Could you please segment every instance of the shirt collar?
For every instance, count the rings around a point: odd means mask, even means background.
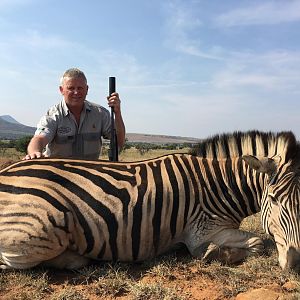
[[[68,112],[70,112],[68,107],[64,99],[61,102],[63,115],[66,116],[70,113]],[[84,104],[83,111],[91,111],[91,104],[87,101],[85,99]]]

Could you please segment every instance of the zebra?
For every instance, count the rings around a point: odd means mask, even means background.
[[[58,158],[46,158],[16,162],[0,171],[0,260],[2,269],[25,269],[40,265],[59,268],[74,269],[86,266],[91,260],[136,262],[150,259],[167,251],[177,244],[185,244],[191,255],[207,261],[216,260],[226,263],[240,262],[250,255],[260,254],[263,249],[263,240],[255,234],[238,229],[241,221],[248,216],[260,211],[264,230],[273,237],[277,246],[279,263],[282,268],[299,271],[300,250],[299,193],[300,188],[299,147],[292,132],[273,133],[269,132],[250,131],[218,135],[204,140],[190,153],[176,153],[137,162],[122,162],[94,161]]]

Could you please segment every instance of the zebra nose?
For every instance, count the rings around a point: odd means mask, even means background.
[[[297,249],[293,247],[290,247],[287,252],[287,263],[286,268],[296,272],[299,273],[300,273],[300,249]]]

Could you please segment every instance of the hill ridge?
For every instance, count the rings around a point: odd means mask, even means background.
[[[200,139],[190,137],[174,136],[167,135],[161,134],[162,135],[157,134],[141,133],[126,133],[126,138],[128,142],[137,143],[148,143],[159,144],[182,143],[197,143]],[[27,126],[20,123],[9,115],[0,116],[0,139],[17,139],[29,135],[33,135],[36,129],[35,127]],[[14,121],[7,121],[7,119]]]
[[[8,115],[1,115],[0,118],[8,122],[16,124],[21,124],[21,123],[14,119],[12,116]]]

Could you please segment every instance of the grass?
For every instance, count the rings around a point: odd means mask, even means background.
[[[187,297],[181,296],[178,295],[175,289],[163,287],[162,283],[148,284],[147,284],[139,282],[135,284],[134,284],[131,289],[132,299],[136,300],[143,299],[148,300],[146,299],[161,300],[175,300],[188,299]]]
[[[233,299],[238,293],[246,291],[252,288],[275,286],[283,291],[289,299],[296,299],[300,293],[299,276],[296,274],[283,272],[277,262],[277,253],[272,243],[263,256],[249,258],[238,266],[224,266],[217,262],[206,264],[200,260],[191,257],[185,248],[170,253],[140,264],[112,263],[100,263],[73,272],[69,271],[47,270],[36,268],[29,271],[1,271],[0,276],[0,299],[31,300],[47,299],[51,300],[104,299],[151,299],[174,300],[195,299],[193,289],[198,286],[199,293],[206,286],[213,286],[219,297],[210,299]],[[245,221],[244,227],[258,220],[257,215]],[[291,290],[285,291],[284,286],[287,282],[294,283]]]
[[[67,285],[57,291],[52,294],[49,299],[52,300],[87,300],[89,299],[88,296],[84,295],[85,294],[81,292],[73,288],[75,287]]]
[[[0,148],[0,160],[4,160],[9,159],[15,161],[22,159],[25,155],[24,153],[19,152],[14,148]]]
[[[1,284],[0,289],[0,293],[9,294],[9,299],[35,300],[44,299],[45,293],[51,293],[52,291],[49,284],[49,279],[47,273],[40,270],[31,270],[21,271],[14,270],[10,271],[3,271],[0,275],[0,280]],[[6,298],[0,297],[2,299]]]
[[[236,295],[247,290],[262,287],[267,287],[279,290],[285,295],[283,299],[295,300],[300,298],[300,281],[299,275],[282,271],[278,265],[276,249],[274,245],[263,231],[260,224],[259,214],[246,218],[241,225],[242,230],[254,232],[264,240],[266,248],[262,256],[249,258],[244,262],[236,266],[228,266],[215,262],[207,264],[196,258],[192,258],[184,247],[170,253],[139,264],[111,263],[100,263],[72,272],[37,268],[27,271],[1,271],[0,276],[0,299],[9,300],[38,300],[42,299],[51,300],[104,299],[137,300],[141,299],[170,300],[201,299],[234,299]],[[128,149],[120,155],[120,160],[132,161],[155,157],[166,154],[158,150],[151,150],[142,155],[135,149]],[[11,152],[12,156],[2,157],[3,162],[7,159],[16,160],[17,154]]]
[[[145,153],[141,153],[138,149],[134,148],[130,148],[122,151],[119,156],[119,161],[136,161],[154,158],[157,157],[167,154],[176,153],[187,153],[189,150],[189,148],[180,149],[176,150],[169,150],[167,151],[163,149],[158,149],[146,151]],[[108,149],[104,148],[102,152],[101,159],[108,160]]]

